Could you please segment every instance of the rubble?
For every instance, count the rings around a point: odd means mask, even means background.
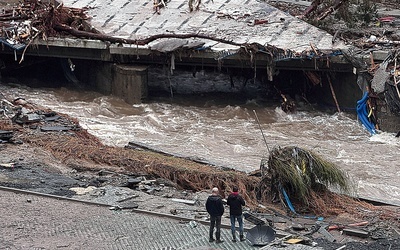
[[[9,140],[12,139],[13,133],[13,131],[0,130],[0,143],[3,142],[11,141]]]

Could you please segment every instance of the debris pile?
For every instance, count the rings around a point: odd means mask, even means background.
[[[350,1],[343,1],[329,2],[321,0],[315,0],[309,5],[302,5],[294,3],[286,3],[279,1],[269,1],[279,8],[297,10],[295,14],[304,20],[325,30],[333,35],[333,44],[338,37],[352,47],[341,51],[347,60],[352,63],[358,76],[357,82],[362,92],[362,98],[358,101],[356,109],[359,120],[372,136],[380,130],[397,133],[400,129],[399,123],[400,119],[400,93],[397,85],[400,80],[398,70],[400,35],[399,31],[400,23],[400,17],[385,14],[385,10],[398,10],[398,5],[388,1],[364,1],[356,6]],[[373,54],[379,51],[388,55],[382,62],[375,62]]]
[[[314,247],[317,246],[323,249],[346,249],[346,245],[350,249],[388,249],[371,246],[380,242],[380,241],[391,242],[393,247],[398,244],[398,240],[400,236],[394,224],[390,226],[376,221],[372,218],[349,218],[347,217],[339,218],[340,216],[333,221],[328,218],[304,216],[288,217],[275,211],[271,213],[264,213],[244,212],[244,218],[255,225],[247,231],[246,238],[252,245],[262,247],[259,249],[283,248],[290,247],[294,245],[305,245]]]
[[[324,214],[337,213],[330,209],[326,210],[335,199],[333,194],[327,188],[332,188],[344,193],[343,197],[351,193],[351,184],[346,174],[332,163],[323,159],[313,152],[296,147],[283,147],[285,148],[276,147],[270,151],[268,161],[264,160],[260,167],[261,174],[260,189],[260,195],[270,196],[272,201],[280,201],[283,206],[287,208],[288,212],[294,215],[298,215],[299,210],[309,213]],[[342,202],[335,201],[337,206]],[[264,189],[268,190],[266,193]]]
[[[383,62],[377,65],[372,61],[372,66],[369,71],[373,76],[373,78],[371,82],[371,86],[376,94],[380,95],[384,97],[390,111],[394,114],[400,116],[400,93],[398,84],[400,83],[400,49],[391,51]]]
[[[70,122],[69,120],[53,111],[44,108],[40,109],[29,103],[22,98],[18,98],[10,102],[4,99],[1,102],[0,109],[3,114],[0,118],[2,118],[3,126],[11,130],[14,128],[13,124],[17,124],[21,126],[27,126],[31,129],[38,129],[43,132],[56,131],[60,131],[79,130],[80,126]],[[8,126],[6,125],[8,122]]]
[[[292,194],[300,202],[304,204],[308,204],[311,191],[318,191],[323,184],[325,188],[332,187],[336,187],[343,191],[347,192],[349,189],[348,179],[345,173],[332,163],[325,160],[316,154],[298,147],[285,147],[283,148],[274,148],[270,153],[268,161],[268,166],[265,172],[266,172],[270,175],[272,182],[272,190],[279,193],[283,190],[287,190],[288,194]]]
[[[398,85],[400,81],[400,69],[399,65],[400,54],[399,49],[394,49],[389,51],[388,52],[386,58],[380,63],[375,62],[371,52],[370,55],[370,63],[366,64],[362,58],[351,53],[345,52],[344,55],[354,61],[353,64],[357,66],[358,77],[357,82],[363,93],[363,97],[358,101],[357,112],[360,121],[371,134],[375,134],[377,130],[381,130],[396,133],[400,130],[399,120],[400,122],[400,91]]]
[[[16,50],[25,49],[35,40],[36,36],[46,41],[48,37],[57,35],[59,31],[56,26],[64,25],[79,30],[91,30],[85,22],[83,21],[88,19],[85,13],[86,8],[76,9],[78,8],[69,8],[65,7],[61,4],[56,6],[50,3],[46,3],[39,1],[32,1],[26,0],[11,9],[4,9],[4,12],[0,16],[1,25],[3,26],[0,42]],[[23,55],[21,60],[23,62]]]
[[[311,4],[304,12],[302,16],[303,17],[307,17],[317,21],[323,20],[324,19],[332,13],[336,11],[338,9],[343,5],[349,1],[345,0],[341,0],[333,2],[329,1],[323,2],[325,1],[318,0],[314,0]]]

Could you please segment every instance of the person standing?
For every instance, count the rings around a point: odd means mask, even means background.
[[[222,243],[221,236],[221,218],[224,212],[224,208],[222,200],[222,198],[220,197],[218,188],[214,187],[212,190],[212,193],[208,198],[206,202],[206,209],[210,216],[210,223],[209,238],[209,242],[213,242],[214,240],[213,234],[214,228],[215,226],[216,230],[216,243]]]
[[[245,202],[241,195],[239,195],[238,191],[238,187],[234,186],[232,191],[234,191],[228,196],[227,203],[227,204],[230,208],[230,214],[231,230],[233,238],[232,241],[236,243],[236,236],[235,223],[237,219],[239,225],[240,241],[244,241],[245,239],[243,233],[243,223],[242,206],[245,206]]]

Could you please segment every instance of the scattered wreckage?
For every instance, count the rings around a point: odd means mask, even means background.
[[[371,58],[371,68],[367,71],[374,76],[371,81],[371,90],[369,96],[372,100],[368,104],[369,109],[368,116],[371,122],[375,123],[375,127],[379,129],[379,119],[378,115],[384,115],[386,112],[386,117],[391,116],[400,117],[400,93],[399,89],[400,77],[400,49],[392,50],[387,56],[381,64],[375,64]],[[400,132],[400,128],[396,125],[396,130]],[[378,107],[374,108],[374,103],[377,103]],[[378,109],[378,112],[375,110]]]
[[[0,105],[0,112],[2,112],[2,116],[0,116],[4,123],[1,127],[5,128],[9,127],[11,129],[0,130],[0,142],[9,142],[19,144],[23,141],[12,138],[14,133],[13,124],[17,124],[21,126],[29,126],[30,129],[38,129],[43,132],[60,131],[78,130],[81,128],[74,124],[70,123],[60,115],[53,111],[49,111],[44,109],[39,109],[29,110],[30,103],[29,105],[23,98],[18,98],[10,102],[5,99],[2,99]],[[28,108],[23,107],[28,105]]]
[[[351,59],[354,63],[355,69],[358,73],[357,83],[363,93],[362,98],[357,101],[356,109],[359,120],[370,134],[373,135],[381,131],[397,133],[396,137],[399,137],[400,127],[399,123],[400,119],[400,93],[399,89],[400,75],[400,68],[398,64],[400,57],[399,49],[393,49],[388,52],[384,60],[380,63],[376,63],[373,58],[371,51],[370,56],[370,62],[368,65],[364,59],[356,55],[354,51],[348,51],[347,58]]]
[[[272,247],[287,247],[296,244],[302,245],[323,247],[327,244],[334,249],[345,246],[347,244],[368,244],[364,242],[374,242],[374,240],[385,240],[392,241],[399,237],[395,230],[384,225],[378,224],[372,218],[367,220],[358,219],[344,222],[336,221],[329,218],[315,217],[296,214],[286,215],[281,212],[271,208],[265,209],[270,212],[259,212],[246,208],[244,213],[246,232],[246,239],[249,244],[260,249],[268,249]],[[204,203],[208,194],[204,193],[198,196],[198,193],[193,193],[181,192],[182,198],[175,198],[176,196],[170,193],[168,185],[164,185],[157,180],[149,180],[143,177],[137,177],[128,181],[126,186],[134,190],[141,190],[147,194],[130,193],[125,190],[118,191],[118,188],[102,187],[97,189],[87,188],[81,191],[81,195],[93,198],[98,196],[98,201],[102,202],[106,200],[114,199],[114,202],[110,209],[115,210],[119,210],[140,209],[140,201],[144,200],[146,195],[158,195],[168,199],[168,201],[163,201],[153,204],[154,214],[170,213],[166,216],[171,216],[187,223],[193,228],[199,223],[205,224],[207,221],[207,213],[204,208]],[[120,193],[119,197],[110,198],[102,197],[112,193]],[[229,229],[229,219],[225,215],[223,226]],[[103,174],[112,176],[111,172]]]

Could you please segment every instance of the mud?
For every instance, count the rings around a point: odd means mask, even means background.
[[[0,167],[0,185],[2,186],[26,190],[42,193],[63,196],[70,197],[76,193],[68,189],[72,187],[85,185],[83,182],[60,174],[48,169],[47,167],[37,163],[28,163],[18,162],[12,167]]]

